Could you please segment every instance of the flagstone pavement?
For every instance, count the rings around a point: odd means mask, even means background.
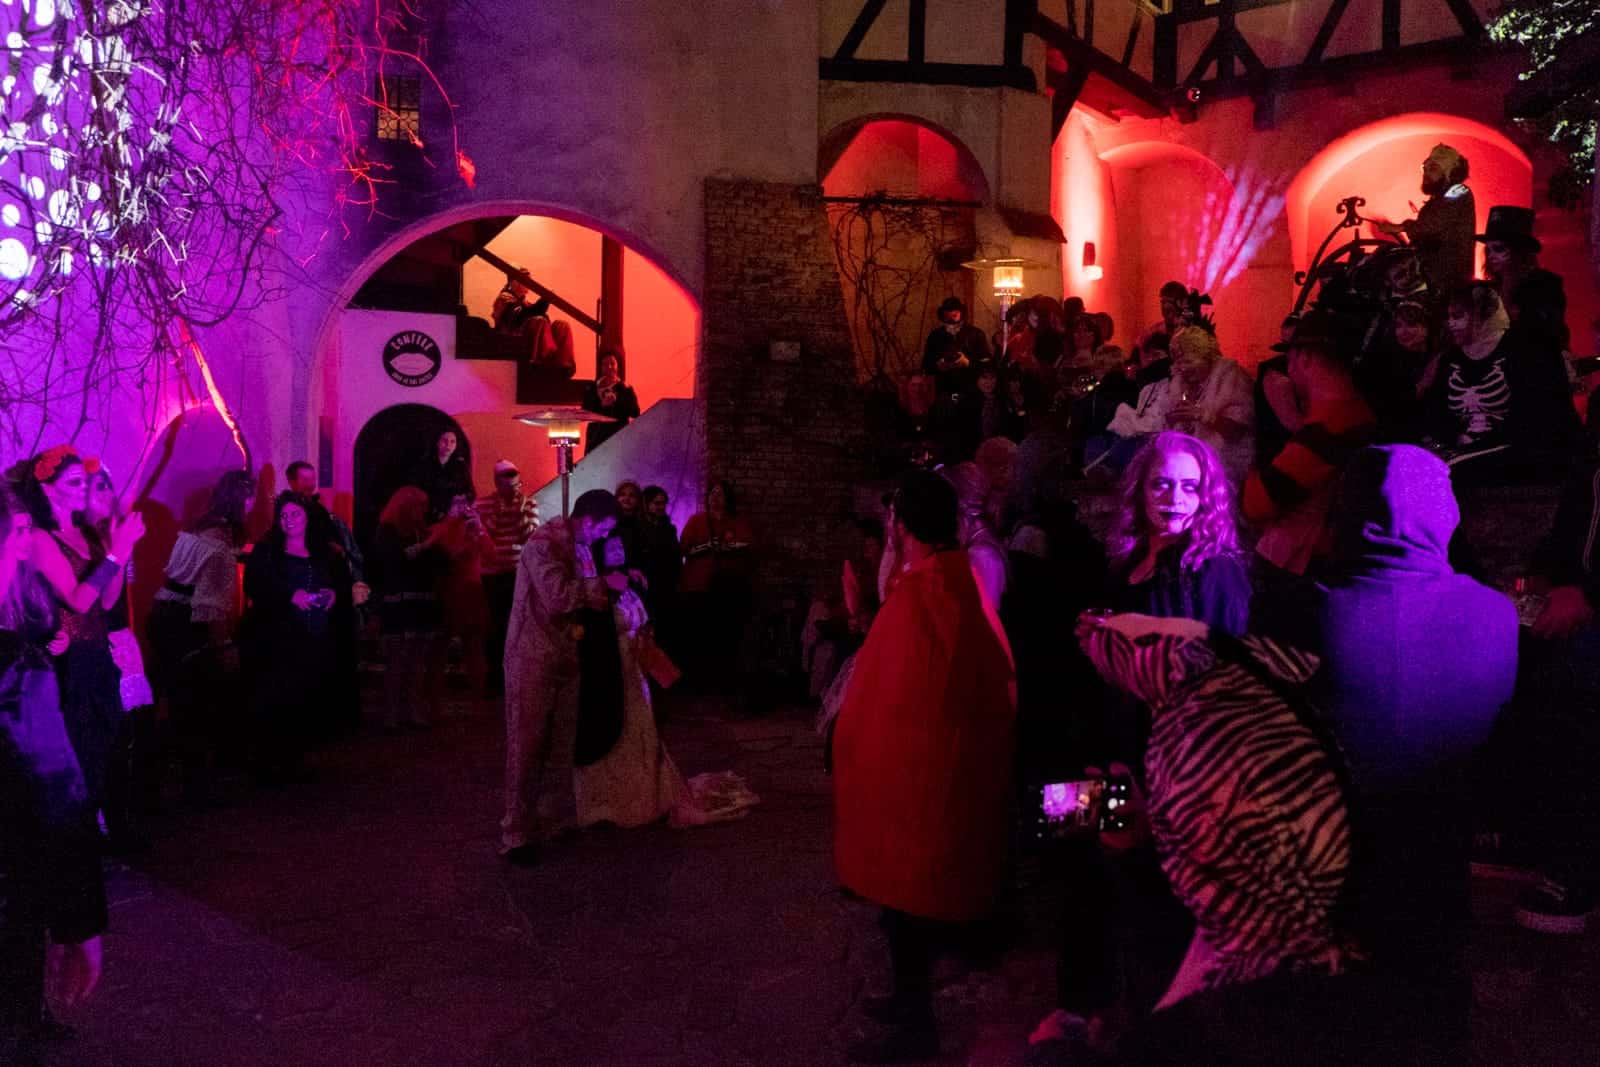
[[[830,792],[808,714],[800,708],[749,721],[706,703],[679,702],[663,733],[685,774],[730,768],[745,776],[764,803],[743,821],[692,830],[595,830],[553,849],[536,870],[511,869],[495,855],[502,750],[498,725],[486,718],[449,720],[425,735],[351,737],[316,755],[317,781],[270,791],[240,788],[230,804],[202,813],[177,813],[153,822],[154,849],[133,867],[114,866],[104,982],[93,1004],[68,1016],[79,1037],[50,1051],[51,1067],[330,1067],[585,1065],[832,1065],[865,1026],[855,1005],[865,989],[884,989],[886,954],[871,908],[842,896],[830,875]],[[1489,885],[1476,951],[1478,1063],[1592,1064],[1600,1041],[1600,938],[1554,939],[1524,933],[1506,923],[1508,889]],[[1048,898],[1023,907],[1022,933],[995,970],[953,977],[938,998],[949,1064],[1014,1065],[1053,994]]]

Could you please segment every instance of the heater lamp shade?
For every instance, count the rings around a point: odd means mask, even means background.
[[[1024,287],[1024,268],[1019,265],[1004,265],[994,267],[994,289],[997,294],[1008,295],[1020,294]]]

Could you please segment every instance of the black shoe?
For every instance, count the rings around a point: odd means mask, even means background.
[[[501,858],[507,862],[517,867],[530,868],[537,866],[539,861],[539,848],[530,842],[507,850],[501,853]]]
[[[914,1027],[899,1026],[878,1037],[855,1042],[847,1051],[847,1056],[852,1062],[872,1064],[897,1064],[922,1062],[936,1058],[940,1051],[940,1044],[936,1030],[930,1025]]]
[[[1579,935],[1585,932],[1589,916],[1596,908],[1595,895],[1543,877],[1537,884],[1530,887],[1519,898],[1514,914],[1517,924],[1532,931],[1561,935]]]

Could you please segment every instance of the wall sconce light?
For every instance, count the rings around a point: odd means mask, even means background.
[[[1104,269],[1096,263],[1096,247],[1094,241],[1089,241],[1084,244],[1081,263],[1083,276],[1090,281],[1098,281],[1104,277]]]

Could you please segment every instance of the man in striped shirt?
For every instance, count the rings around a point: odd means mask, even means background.
[[[498,697],[504,693],[503,656],[514,595],[516,572],[522,550],[538,525],[537,507],[533,497],[522,492],[519,469],[510,461],[502,459],[494,467],[495,491],[476,502],[479,516],[495,547],[494,559],[483,564],[482,578],[489,614],[487,696]]]
[[[1338,477],[1349,457],[1372,441],[1377,419],[1355,384],[1349,363],[1342,357],[1332,315],[1315,310],[1303,318],[1289,343],[1288,374],[1305,412],[1302,423],[1276,457],[1250,474],[1243,491],[1243,510],[1247,519],[1263,528],[1256,552],[1277,568],[1302,576],[1313,559],[1325,555],[1330,545],[1329,510]]]

